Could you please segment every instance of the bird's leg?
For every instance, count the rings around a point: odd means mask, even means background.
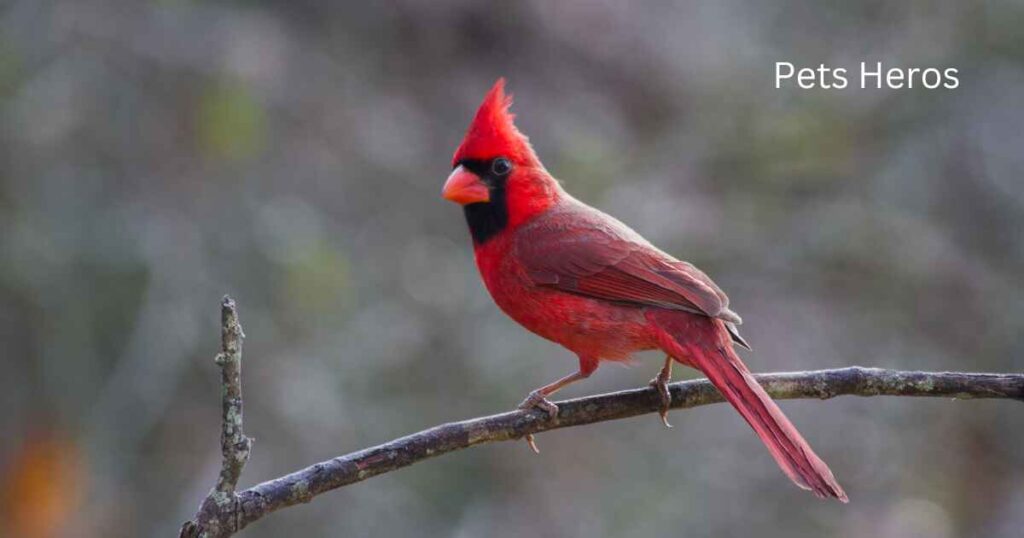
[[[662,406],[659,412],[662,422],[666,427],[671,428],[671,424],[667,420],[667,414],[672,401],[671,394],[667,385],[671,378],[673,361],[672,357],[667,355],[665,361],[664,365],[656,377],[651,380],[649,384],[657,390],[661,401]]]
[[[558,413],[558,407],[550,401],[547,397],[568,385],[579,380],[587,378],[596,370],[598,363],[597,359],[586,358],[581,356],[579,359],[580,367],[578,371],[563,377],[551,383],[534,390],[519,404],[518,408],[524,410],[539,409],[545,412],[550,420],[554,420]],[[525,435],[526,442],[534,452],[539,454],[533,433]]]
[[[550,395],[564,387],[578,380],[586,378],[589,374],[585,375],[579,370],[531,392],[518,406],[519,409],[527,410],[536,408],[546,412],[550,419],[557,418],[558,407],[546,397]]]

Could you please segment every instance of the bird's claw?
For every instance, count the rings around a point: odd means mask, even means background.
[[[540,451],[536,443],[534,434],[527,434],[524,439],[525,439],[529,447],[534,453],[539,455]]]
[[[661,406],[659,413],[661,420],[665,427],[672,428],[672,425],[668,422],[667,417],[668,411],[671,405],[672,399],[668,386],[667,380],[665,379],[660,375],[650,381],[649,385],[655,388],[658,393],[661,402]]]
[[[519,409],[526,410],[538,409],[546,413],[549,419],[553,420],[558,416],[558,406],[547,399],[544,395],[537,391],[532,391],[518,406]]]
[[[558,407],[538,391],[532,391],[518,406],[519,409],[528,411],[536,409],[543,411],[549,420],[554,420],[558,414]],[[533,434],[527,434],[524,438],[532,451],[536,454],[540,454],[540,452]]]

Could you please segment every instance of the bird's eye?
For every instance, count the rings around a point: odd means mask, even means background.
[[[492,173],[498,176],[503,176],[509,173],[512,169],[512,165],[509,160],[503,157],[495,158],[492,164],[491,169]]]

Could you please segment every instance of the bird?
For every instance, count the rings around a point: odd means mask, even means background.
[[[591,376],[603,361],[628,361],[634,352],[659,349],[666,354],[664,364],[651,383],[659,395],[661,420],[668,427],[667,412],[672,400],[668,387],[674,362],[700,370],[750,425],[790,481],[820,497],[848,502],[848,498],[831,471],[751,374],[733,347],[751,348],[738,332],[742,319],[731,309],[727,295],[701,270],[664,252],[619,220],[574,198],[544,167],[527,137],[518,130],[503,76],[496,81],[484,98],[451,160],[452,169],[442,189],[442,198],[461,205],[472,241],[475,261],[484,284],[497,306],[522,327],[573,352],[578,358],[578,370],[530,392],[518,408],[543,411],[553,421],[559,408],[547,398],[566,386]],[[526,439],[536,452],[532,435]]]

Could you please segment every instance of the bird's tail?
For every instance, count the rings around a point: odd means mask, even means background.
[[[803,437],[753,377],[749,370],[735,353],[726,327],[721,320],[677,311],[656,311],[648,314],[659,330],[659,342],[664,351],[680,362],[699,369],[739,412],[757,434],[786,475],[799,487],[810,490],[821,498],[836,498],[845,503],[848,498],[826,463],[817,456]]]

